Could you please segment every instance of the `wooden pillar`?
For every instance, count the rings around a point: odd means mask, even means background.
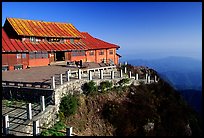
[[[56,77],[52,76],[51,83],[51,88],[54,89],[55,89],[55,78]]]
[[[135,75],[135,80],[138,80],[139,78],[139,76],[137,72]]]
[[[121,68],[120,73],[120,78],[124,77],[123,76],[123,70]]]
[[[39,131],[39,120],[35,121],[33,121],[33,136],[38,136],[40,132]]]
[[[64,75],[60,74],[60,85],[64,84],[63,83],[63,76]]]
[[[9,119],[8,115],[4,115],[6,116],[3,116],[3,133],[4,135],[8,135],[9,133]]]
[[[73,127],[68,127],[70,128],[66,128],[66,136],[72,136],[72,133]]]
[[[78,69],[78,79],[81,79],[81,69]]]
[[[100,79],[103,79],[103,70],[100,70]]]
[[[90,69],[89,74],[89,80],[92,80],[92,71]]]
[[[70,81],[70,70],[66,71],[67,82],[68,81]]]
[[[31,120],[32,118],[32,110],[31,103],[28,103],[27,106],[27,119]]]
[[[44,96],[42,96],[40,97],[41,107],[41,111],[44,111],[45,109],[45,101]]]

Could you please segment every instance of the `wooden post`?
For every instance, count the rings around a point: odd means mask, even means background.
[[[54,89],[55,89],[55,78],[56,77],[52,76],[51,83],[51,88]]]
[[[63,77],[61,73],[60,75],[60,85],[64,84],[63,83]]]
[[[120,78],[124,77],[123,76],[123,70],[121,68],[120,73]]]
[[[32,118],[32,112],[31,103],[28,103],[27,106],[27,119],[31,120]]]
[[[133,77],[131,75],[131,71],[129,71],[129,78]]]
[[[111,71],[111,79],[114,79],[114,71]]]
[[[136,73],[135,76],[135,80],[138,80],[139,78],[138,73]]]
[[[100,79],[103,79],[103,70],[100,70]]]
[[[81,69],[78,69],[78,79],[81,79]]]
[[[70,70],[66,71],[67,82],[68,81],[70,81],[70,77],[69,79],[70,75]]]
[[[148,83],[150,83],[150,76],[148,76]]]
[[[3,116],[3,133],[4,135],[8,135],[9,133],[9,119],[8,115],[4,115],[6,116]]]
[[[155,74],[154,82],[157,82],[157,76]]]
[[[89,80],[92,80],[92,71],[90,69],[89,74]]]
[[[42,96],[40,97],[41,107],[41,111],[44,111],[45,109],[45,101],[44,96]]]
[[[35,136],[39,135],[40,131],[39,133],[39,120],[35,121],[33,121],[33,136]]]
[[[125,66],[124,72],[126,75],[127,71],[127,67]]]
[[[66,129],[66,136],[72,136],[72,132],[73,128],[71,127],[67,128]]]

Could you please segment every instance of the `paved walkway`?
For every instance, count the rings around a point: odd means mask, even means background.
[[[23,123],[24,125],[27,120],[28,122],[27,116],[26,103],[20,102],[11,102],[11,104],[6,104],[5,100],[3,100],[2,105],[2,124],[3,122],[3,117],[4,115],[8,115],[9,117],[9,132],[10,134],[14,134],[19,127],[23,126]],[[31,104],[32,110],[32,116],[35,116],[41,112],[40,109],[40,105],[36,104]],[[22,134],[19,135],[22,135],[27,132],[17,132]],[[3,124],[2,125],[3,127]]]

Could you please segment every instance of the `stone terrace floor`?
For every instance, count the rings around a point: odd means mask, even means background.
[[[2,81],[8,81],[25,82],[48,82],[51,78],[51,76],[53,76],[57,74],[63,74],[69,69],[73,71],[74,70],[78,70],[78,68],[73,66],[68,66],[64,64],[59,64],[57,65],[44,66],[38,67],[34,67],[26,69],[19,70],[7,71],[2,72]],[[97,68],[106,65],[102,65],[97,63],[96,63],[91,62],[87,63],[82,64],[87,68]]]

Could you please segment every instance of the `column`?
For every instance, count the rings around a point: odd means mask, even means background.
[[[131,71],[129,71],[129,78],[133,77],[131,75]]]
[[[125,75],[127,72],[127,67],[125,66],[124,71]]]
[[[100,70],[100,79],[103,79],[103,70]]]
[[[68,81],[70,81],[70,70],[66,71],[67,82]]]
[[[44,111],[45,109],[45,101],[44,96],[42,96],[40,97],[41,107],[41,111]]]
[[[67,128],[66,129],[66,136],[72,136],[72,132],[73,128],[71,127]]]
[[[27,119],[31,120],[32,118],[32,112],[31,103],[28,103],[27,106]]]
[[[137,72],[135,75],[135,80],[138,80],[139,78],[139,76]]]
[[[3,134],[5,135],[9,134],[9,119],[8,115],[4,115],[6,116],[3,116]]]
[[[92,80],[92,71],[90,69],[89,74],[89,80]]]
[[[120,73],[120,78],[124,77],[123,76],[123,70],[121,68]]]
[[[61,73],[60,75],[60,85],[64,84],[63,83],[63,77]]]
[[[157,82],[157,76],[155,74],[154,82]]]
[[[51,83],[51,89],[55,89],[55,78],[56,77],[52,76]]]
[[[148,83],[150,83],[150,76],[148,76]]]
[[[39,133],[39,120],[35,121],[33,121],[33,136],[35,136],[39,135],[40,131]]]
[[[81,79],[81,69],[78,69],[78,79]]]
[[[111,79],[114,79],[114,71],[111,71]]]

